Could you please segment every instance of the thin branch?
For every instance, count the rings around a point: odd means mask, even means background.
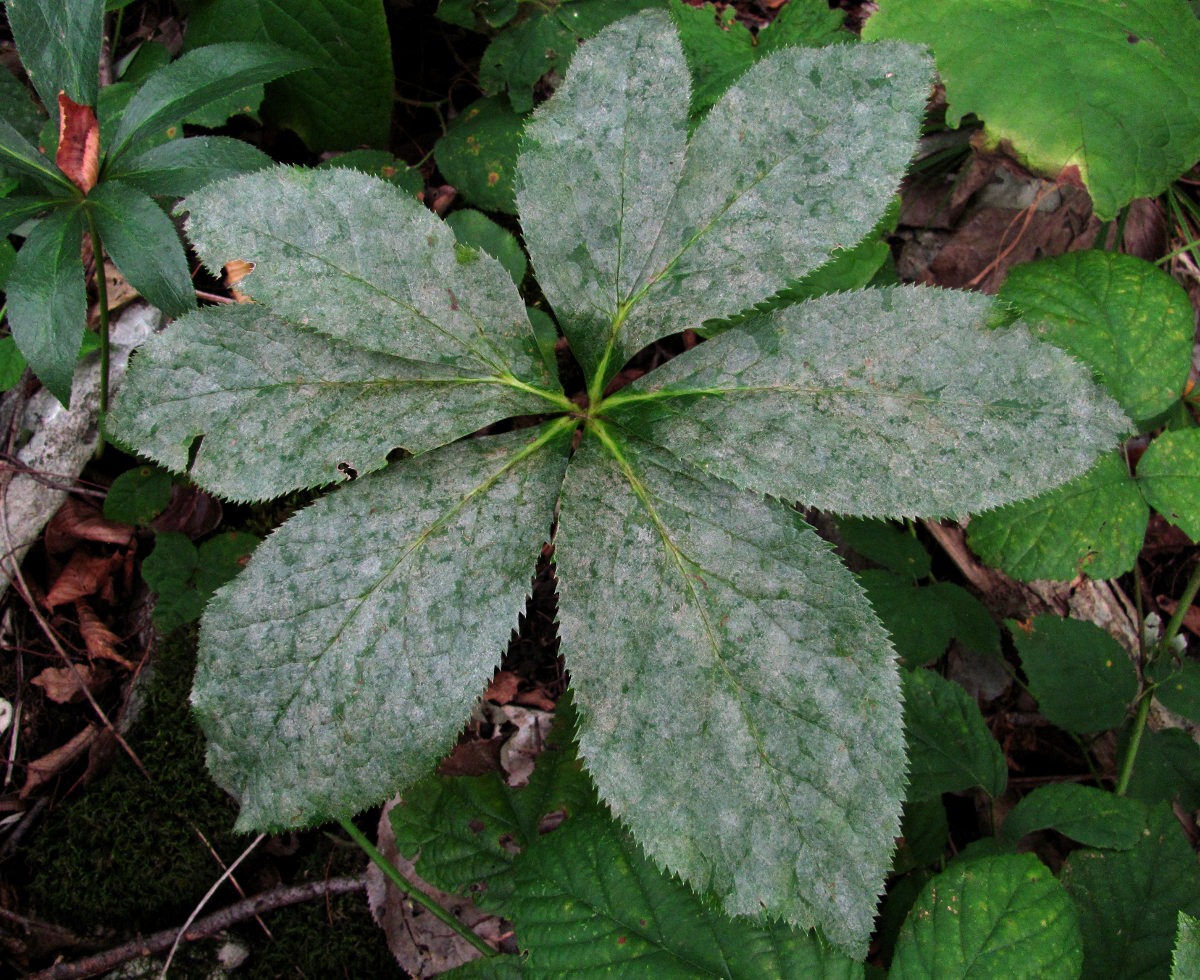
[[[364,874],[282,887],[245,899],[195,922],[182,933],[185,940],[194,941],[208,938],[237,923],[267,912],[325,896],[341,895],[363,890],[367,884]],[[125,963],[140,957],[155,955],[170,949],[182,931],[178,928],[171,928],[74,962],[57,964],[43,971],[31,975],[26,980],[60,980],[89,977],[108,972]]]

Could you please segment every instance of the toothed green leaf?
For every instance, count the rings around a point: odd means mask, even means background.
[[[1129,426],[1119,409],[1073,360],[1017,329],[1002,333],[983,329],[991,301],[977,294],[905,287],[829,295],[754,319],[686,352],[618,393],[609,414],[617,423],[652,440],[676,456],[736,484],[839,513],[873,516],[959,514],[1030,496],[1084,472],[1100,450],[1111,445]]]
[[[535,272],[585,372],[610,377],[639,349],[664,336],[745,309],[822,264],[836,247],[853,245],[872,227],[887,203],[912,153],[929,65],[915,49],[890,45],[784,49],[757,64],[713,107],[689,142],[686,138],[688,76],[679,43],[667,14],[651,13],[616,24],[577,54],[557,97],[535,112],[518,166],[518,202]],[[787,92],[787,98],[764,100],[765,91]]]
[[[1033,695],[1037,698],[1040,711],[1053,723],[1070,731],[1083,733],[1106,730],[1120,725],[1137,693],[1138,683],[1135,669],[1128,655],[1111,635],[1092,622],[1041,615],[1024,624],[1010,621],[1009,626]]]
[[[458,370],[455,366],[409,360],[357,348],[296,325],[253,306],[237,305],[196,311],[143,344],[114,403],[109,430],[116,441],[132,446],[173,472],[187,472],[204,487],[232,500],[263,500],[301,488],[337,482],[384,467],[393,448],[420,453],[462,437],[500,418],[542,410],[542,399],[507,386],[480,371]],[[192,446],[199,436],[205,437],[197,451]]]
[[[1002,839],[1014,844],[1024,835],[1040,829],[1053,829],[1087,846],[1126,849],[1135,846],[1140,839],[1146,816],[1146,807],[1140,802],[1092,787],[1071,783],[1059,783],[1036,788],[1021,800],[1008,814],[1002,828]]]
[[[1082,976],[1099,980],[1124,980],[1131,977],[1165,977],[1169,972],[1178,911],[1200,915],[1200,873],[1194,853],[1170,807],[1163,803],[1150,812],[1137,847],[1122,851],[1080,850],[1071,853],[1060,877],[1079,909],[1084,948]]]
[[[216,594],[205,613],[193,703],[209,740],[208,765],[214,777],[242,803],[237,827],[245,830],[307,825],[352,815],[421,777],[452,744],[469,705],[487,678],[521,612],[540,545],[546,538],[566,458],[566,439],[560,426],[462,442],[362,478],[296,515],[261,546],[242,575]]]
[[[1101,457],[1090,470],[1075,479],[1035,499],[1019,502],[974,516],[968,528],[968,543],[985,563],[1001,568],[1012,577],[1025,581],[1039,579],[1070,580],[1083,573],[1098,581],[1115,577],[1131,569],[1144,540],[1150,512],[1121,452],[1114,452]]]
[[[1190,980],[1200,975],[1200,920],[1181,911],[1178,916],[1176,939],[1172,960],[1171,980]]]
[[[516,884],[511,913],[521,945],[529,949],[523,976],[540,978],[612,976],[653,979],[714,977],[750,980],[800,978],[807,980],[850,980],[863,977],[863,966],[826,946],[820,939],[776,922],[754,923],[729,919],[702,901],[682,883],[659,870],[611,819],[593,815],[573,820],[515,859]]]
[[[903,764],[897,677],[888,640],[852,578],[827,546],[788,509],[686,468],[662,451],[622,437],[609,457],[594,438],[586,438],[571,464],[563,494],[556,551],[561,630],[579,710],[581,752],[604,799],[655,860],[719,899],[729,914],[774,914],[804,929],[817,925],[839,946],[865,951],[874,906],[898,828]]]
[[[1003,753],[988,729],[976,702],[964,689],[930,670],[903,671],[905,725],[909,766],[907,799],[925,800],[978,786],[993,797],[1003,793],[1007,782],[1007,764]]]
[[[1092,368],[1106,388],[1135,422],[1143,423],[1167,410],[1182,394],[1190,366],[1194,327],[1192,307],[1183,286],[1149,262],[1124,254],[1087,250],[1014,266],[1006,278],[999,296],[1019,309],[1035,334],[1078,357]]]
[[[1147,502],[1167,520],[1178,527],[1194,541],[1200,542],[1200,429],[1164,432],[1153,441],[1139,462],[1137,470],[1137,482]]]
[[[105,7],[105,0],[6,0],[5,13],[24,66],[46,109],[57,119],[57,96],[62,89],[76,103],[93,107],[96,103]]]
[[[1083,954],[1078,915],[1069,897],[1048,869],[1035,856],[1026,854],[983,858],[956,864],[928,883],[908,917],[898,941],[889,976],[898,980],[934,977],[988,978],[1017,977],[1075,980],[1080,976]]]
[[[414,198],[384,181],[344,169],[312,170],[277,168],[209,186],[187,199],[188,235],[207,266],[216,273],[231,259],[254,263],[254,269],[238,287],[280,316],[363,349],[437,364],[474,374],[512,376],[537,388],[556,390],[541,359],[518,291],[500,263],[486,254],[465,262],[456,249],[453,231]]]

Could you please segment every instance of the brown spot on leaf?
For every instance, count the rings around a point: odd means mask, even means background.
[[[487,177],[487,182],[490,188],[496,186],[500,179],[500,174],[494,171],[489,171]]]

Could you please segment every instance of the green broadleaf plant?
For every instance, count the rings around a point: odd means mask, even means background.
[[[280,828],[348,816],[424,776],[451,744],[520,614],[542,540],[554,535],[562,643],[579,712],[580,751],[602,797],[652,859],[737,914],[777,917],[862,954],[898,828],[905,767],[897,670],[891,645],[854,579],[787,501],[863,515],[957,514],[1035,493],[1081,472],[1129,426],[1119,409],[1071,359],[1018,329],[987,332],[987,297],[902,287],[834,295],[750,317],[618,391],[605,390],[631,356],[664,336],[755,306],[869,232],[889,202],[914,146],[930,76],[926,57],[904,44],[781,50],[750,68],[688,138],[688,71],[670,18],[656,11],[617,22],[579,50],[557,94],[533,115],[517,170],[517,200],[534,272],[586,377],[586,401],[562,392],[511,278],[490,255],[456,248],[452,230],[398,189],[355,172],[279,169],[225,181],[190,196],[188,234],[211,268],[235,258],[256,264],[241,285],[257,304],[201,310],[145,345],[113,411],[113,436],[224,496],[247,501],[358,476],[294,517],[266,541],[238,579],[218,592],[204,616],[194,704],[208,736],[212,774],[241,800],[240,827]],[[461,438],[514,415],[536,420],[478,438]]]
[[[195,50],[148,76],[127,101],[121,100],[119,119],[96,119],[90,108],[99,102],[96,79],[104,4],[99,0],[83,3],[68,0],[10,3],[7,8],[20,53],[44,102],[78,129],[81,159],[49,159],[5,120],[0,118],[0,166],[24,179],[22,191],[0,200],[0,238],[9,235],[30,219],[38,219],[18,251],[6,285],[9,325],[17,346],[41,381],[64,405],[69,403],[74,367],[85,326],[86,294],[80,250],[83,234],[90,237],[95,255],[107,254],[139,293],[169,316],[179,316],[196,306],[185,250],[172,223],[153,197],[182,197],[208,182],[269,166],[271,160],[251,145],[226,137],[208,136],[167,139],[186,115],[243,88],[301,68],[306,62],[284,49],[262,44],[220,44]],[[107,313],[102,274],[97,276],[101,313],[102,358],[106,358]],[[57,93],[63,90],[78,105],[58,104]],[[107,401],[106,376],[101,389],[102,409]]]

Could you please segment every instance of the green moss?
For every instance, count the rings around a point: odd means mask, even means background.
[[[154,779],[149,782],[122,751],[111,768],[87,790],[50,813],[28,843],[25,854],[31,904],[40,915],[84,931],[105,925],[122,931],[156,929],[181,921],[220,873],[219,868],[193,828],[199,828],[227,861],[243,849],[249,839],[231,833],[237,806],[208,778],[203,759],[203,740],[186,704],[195,658],[194,634],[184,631],[165,641],[158,650],[135,727],[128,741]]]
[[[32,914],[89,933],[104,927],[122,936],[176,926],[184,921],[221,871],[193,828],[199,828],[227,862],[248,846],[249,836],[232,834],[237,805],[212,782],[204,766],[204,739],[191,714],[188,699],[195,662],[195,629],[182,629],[161,642],[129,743],[154,778],[151,784],[124,754],[85,791],[49,814],[28,841],[24,854]],[[248,978],[325,977],[403,977],[360,893],[290,907],[263,915],[274,938],[269,940],[255,922],[243,923],[234,930],[251,949],[251,957],[237,974]],[[249,892],[279,880],[300,881],[361,872],[365,860],[355,846],[318,832],[302,836],[300,854],[287,860],[256,852],[239,870],[238,878]],[[178,953],[171,974],[183,978],[209,975],[212,954],[187,946]],[[212,899],[206,911],[212,912],[239,899],[228,885]]]

